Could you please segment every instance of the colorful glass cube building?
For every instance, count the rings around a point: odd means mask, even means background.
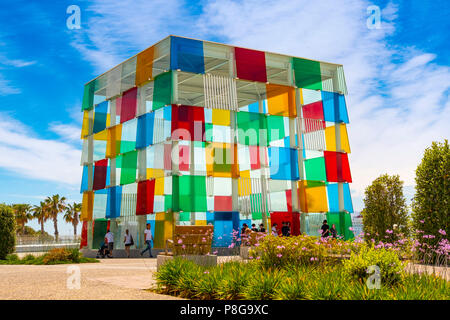
[[[263,224],[268,231],[275,222],[281,230],[282,221],[290,222],[292,234],[318,235],[323,219],[336,226],[339,234],[346,239],[352,238],[350,215],[353,211],[349,185],[352,181],[348,158],[350,151],[346,126],[349,122],[345,99],[346,87],[342,65],[329,63],[174,36],[169,36],[86,84],[83,98],[82,161],[83,170],[81,188],[82,195],[83,245],[93,249],[99,247],[108,226],[119,240],[128,228],[140,248],[143,244],[141,237],[147,221],[151,223],[155,248],[163,248],[166,239],[171,238],[174,225],[202,225],[213,224],[215,228],[213,246],[222,247],[231,245],[233,230],[239,230],[243,224]],[[121,241],[116,241],[116,247],[124,246]]]

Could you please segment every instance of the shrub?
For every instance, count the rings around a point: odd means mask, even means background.
[[[344,261],[344,273],[351,278],[365,282],[369,275],[367,272],[368,267],[374,265],[380,268],[381,283],[387,285],[392,285],[401,281],[404,266],[396,252],[392,250],[382,248],[376,249],[372,247],[366,246],[361,248],[359,254],[352,253],[350,259]]]
[[[250,250],[249,254],[252,259],[259,260],[262,265],[266,268],[270,268],[274,267],[281,268],[289,265],[306,264],[317,264],[324,261],[327,255],[327,246],[323,243],[325,240],[310,236],[300,235],[302,236],[282,237],[277,237],[269,235],[260,240],[260,241],[255,248]]]
[[[11,207],[4,204],[0,204],[0,260],[6,259],[7,255],[14,252],[16,238],[15,237],[16,224],[13,211]]]
[[[194,280],[201,275],[201,269],[198,265],[191,261],[177,257],[172,260],[168,261],[161,266],[160,270],[156,273],[156,278],[158,289],[162,292],[174,294],[180,294],[183,296],[188,297],[192,295],[194,291]]]
[[[279,300],[306,300],[310,297],[306,279],[305,277],[297,274],[295,274],[290,277],[286,277],[283,281],[280,282],[274,293],[274,299]]]
[[[63,262],[79,262],[79,253],[77,249],[78,255],[77,261],[72,260],[76,257],[73,257],[77,254],[73,251],[69,249],[63,248],[56,248],[51,250],[43,256],[43,263],[46,264],[53,264]]]

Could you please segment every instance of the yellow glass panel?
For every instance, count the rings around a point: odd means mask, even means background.
[[[266,88],[268,108],[268,113],[272,115],[276,115],[290,117],[296,117],[295,93],[295,89],[293,87],[271,84],[266,84]]]
[[[122,125],[120,124],[106,130],[107,132],[107,140],[106,157],[109,158],[113,158],[117,156],[117,155],[120,151],[120,141],[122,129]]]
[[[325,130],[326,143],[327,151],[343,151],[347,153],[350,153],[350,149],[347,132],[346,125],[342,123],[343,124],[336,124],[340,126],[341,146],[341,150],[337,150],[336,149],[336,143],[335,126],[326,127]]]
[[[83,193],[82,204],[82,208],[80,218],[81,221],[91,221],[93,217],[93,206],[94,194],[92,191],[88,191]]]
[[[164,178],[158,178],[156,179],[155,180],[155,187],[154,194],[157,195],[164,195]]]
[[[148,179],[159,178],[164,177],[164,169],[157,169],[147,168],[147,174],[146,179]]]
[[[100,132],[99,132],[93,135],[94,139],[95,140],[100,141],[98,140],[107,141],[108,139],[108,130],[104,130]]]
[[[241,177],[250,178],[250,170],[246,170],[244,171],[240,171],[240,175]]]
[[[230,126],[230,111],[226,110],[214,109],[212,109],[212,123],[216,125]]]
[[[205,156],[206,164],[207,176],[222,177],[239,177],[239,168],[237,156],[237,145],[233,145],[234,149],[234,153],[232,155],[231,148],[232,144],[226,143],[213,142],[206,145],[205,150]]]
[[[87,110],[85,110],[83,114],[83,118],[82,127],[81,137],[82,139],[88,135],[89,135],[89,111]]]
[[[298,181],[298,199],[300,206],[300,210],[303,212],[308,212],[307,207],[306,189],[306,185],[307,185],[306,181]]]
[[[205,220],[196,220],[195,223],[195,225],[207,225],[207,221]]]
[[[238,180],[238,192],[239,196],[247,196],[251,194],[252,192],[251,186],[251,182],[250,177],[243,178],[242,175]]]
[[[141,52],[137,55],[136,66],[136,73],[135,82],[137,86],[138,86],[148,81],[152,78],[152,74],[154,55],[154,46],[153,46]]]
[[[319,186],[321,187],[306,188],[305,190],[306,196],[307,208],[306,212],[328,212],[328,209],[326,193],[326,187],[324,186]]]

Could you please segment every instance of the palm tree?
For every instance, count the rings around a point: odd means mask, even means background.
[[[65,197],[61,197],[59,196],[61,195],[57,194],[50,197],[49,197],[45,200],[46,204],[48,207],[49,219],[50,217],[53,221],[54,225],[54,229],[55,241],[58,241],[58,235],[59,235],[58,231],[57,222],[58,214],[64,211],[66,207],[65,201],[66,199]]]
[[[19,228],[18,227],[18,232],[20,227],[20,230],[23,235],[25,232],[25,225],[29,220],[33,219],[33,215],[31,213],[31,205],[27,204],[14,204],[13,203],[12,208],[14,212],[16,222]]]
[[[41,228],[41,236],[45,235],[44,234],[44,224],[47,220],[49,217],[48,212],[48,208],[45,202],[46,201],[41,201],[40,204],[41,205],[37,205],[33,206],[33,217],[37,219],[40,224]]]
[[[64,218],[67,223],[71,223],[73,225],[74,229],[74,237],[76,237],[77,233],[77,226],[79,222],[79,214],[81,211],[81,203],[77,203],[75,202],[72,204],[68,204],[65,211]]]

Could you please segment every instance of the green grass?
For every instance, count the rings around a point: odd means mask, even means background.
[[[394,284],[381,284],[381,289],[369,289],[363,280],[352,277],[346,273],[342,264],[305,265],[289,266],[285,268],[276,268],[266,269],[259,263],[255,261],[247,263],[229,262],[209,268],[199,266],[192,262],[178,258],[164,264],[156,274],[156,279],[158,287],[157,292],[174,295],[192,299],[247,300],[371,300],[450,300],[450,287],[449,282],[436,276],[424,274],[423,275],[402,273],[400,280]]]

